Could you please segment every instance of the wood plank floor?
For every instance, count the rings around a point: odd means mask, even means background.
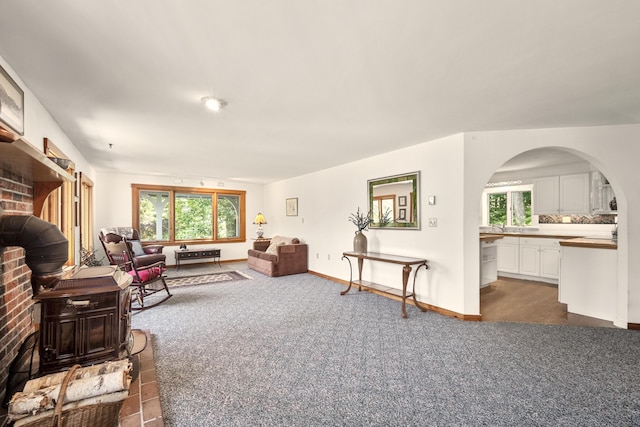
[[[500,277],[497,281],[482,289],[480,293],[480,309],[483,321],[496,321],[585,326],[614,327],[612,322],[580,315],[568,313],[566,305],[558,302],[558,289],[556,285],[539,282]]]

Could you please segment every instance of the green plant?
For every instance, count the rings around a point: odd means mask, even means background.
[[[393,222],[392,213],[391,209],[387,207],[384,213],[380,219],[380,226],[384,227]]]
[[[348,220],[354,224],[358,229],[358,231],[365,231],[373,221],[373,220],[370,214],[366,214],[360,211],[359,206],[355,214],[350,214]]]

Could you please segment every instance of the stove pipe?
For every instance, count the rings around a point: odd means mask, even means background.
[[[62,273],[62,267],[68,259],[68,241],[57,226],[31,215],[20,215],[16,216],[6,215],[0,218],[0,247],[7,246],[22,246],[25,251],[25,262],[32,272],[31,281],[34,296],[41,292],[41,287],[51,288],[59,281]]]

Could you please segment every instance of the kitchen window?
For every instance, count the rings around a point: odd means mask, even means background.
[[[483,224],[489,225],[510,226],[520,227],[521,226],[529,226],[533,224],[534,220],[532,213],[532,185],[526,185],[524,186],[501,187],[486,189],[483,195]]]

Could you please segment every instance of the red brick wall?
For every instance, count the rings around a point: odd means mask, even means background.
[[[25,263],[23,247],[0,247],[0,322],[0,390],[5,389],[9,366],[16,354],[21,344],[34,329],[32,318],[33,305],[30,281],[31,273]],[[31,179],[16,175],[0,167],[0,202],[2,206],[4,215],[28,215],[33,214],[33,189]]]

